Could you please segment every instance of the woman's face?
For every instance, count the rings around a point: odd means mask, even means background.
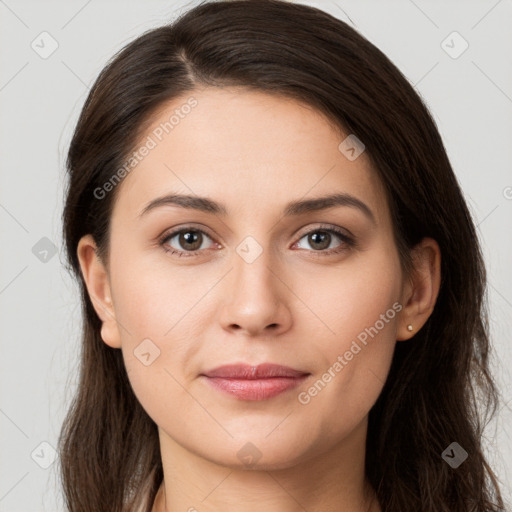
[[[234,467],[252,464],[268,468],[286,467],[364,437],[367,417],[386,380],[396,341],[405,283],[393,237],[390,215],[382,188],[359,145],[350,151],[351,139],[340,145],[349,134],[341,134],[316,111],[291,100],[244,89],[208,88],[191,93],[161,108],[136,149],[138,163],[119,186],[111,220],[109,287],[116,324],[101,331],[106,344],[121,348],[134,393],[167,441],[214,462]],[[220,366],[238,364],[254,366],[269,363],[288,367],[306,375],[296,379],[286,377],[256,381],[219,379],[203,376]],[[323,204],[310,201],[336,194],[347,200]],[[169,196],[189,196],[174,204]]]

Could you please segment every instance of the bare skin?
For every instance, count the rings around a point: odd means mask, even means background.
[[[101,337],[109,347],[121,349],[133,390],[159,431],[164,480],[154,504],[153,512],[239,512],[295,512],[377,512],[381,510],[366,479],[364,464],[368,414],[386,380],[396,342],[409,342],[433,311],[440,285],[440,252],[436,241],[426,238],[414,249],[416,272],[409,280],[402,274],[384,191],[364,152],[352,162],[337,148],[345,136],[315,110],[291,100],[238,88],[205,88],[161,106],[141,142],[192,95],[198,103],[119,184],[111,222],[109,262],[98,260],[91,235],[81,238],[77,251],[88,290],[102,324]],[[266,400],[248,401],[213,389],[200,374],[217,366],[242,362],[254,365],[270,361],[311,374],[298,386]],[[287,216],[283,213],[288,202],[316,198],[334,193],[349,194],[364,203],[373,214],[374,221],[359,208],[345,204]],[[150,201],[170,193],[206,197],[225,206],[226,214],[205,212],[166,203],[141,214]],[[162,241],[163,236],[184,228],[199,238],[196,246],[178,233]],[[152,354],[148,366],[136,355],[142,342]],[[335,233],[324,231],[335,227],[357,242],[352,246]],[[373,326],[378,332],[361,344],[362,332]],[[322,378],[325,385],[315,392],[310,390]],[[181,256],[165,251],[165,247],[186,253]],[[345,363],[335,368],[339,355]]]

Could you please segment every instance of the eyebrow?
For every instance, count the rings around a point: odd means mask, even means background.
[[[336,193],[325,196],[309,199],[292,201],[285,206],[283,213],[285,217],[294,216],[340,206],[350,207],[358,209],[374,224],[376,224],[376,218],[372,211],[366,204],[356,197],[346,193]],[[176,206],[187,209],[192,209],[208,213],[225,216],[228,212],[225,206],[206,197],[178,194],[169,194],[150,201],[143,209],[139,215],[139,218],[151,211],[159,207],[166,206]]]

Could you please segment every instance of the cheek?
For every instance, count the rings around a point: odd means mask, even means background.
[[[129,279],[119,289],[119,296],[116,308],[116,316],[125,328],[121,329],[123,359],[132,388],[138,400],[149,416],[158,424],[166,423],[168,411],[183,411],[190,407],[190,397],[184,392],[183,387],[189,376],[184,372],[189,366],[189,361],[198,352],[198,345],[193,341],[200,338],[187,328],[192,323],[200,320],[197,316],[198,308],[193,307],[198,299],[192,291],[182,292],[149,274],[141,273],[139,279]]]
[[[379,396],[388,374],[396,342],[396,328],[398,316],[403,306],[398,302],[401,283],[401,272],[398,258],[392,258],[393,253],[375,252],[366,258],[354,259],[350,265],[342,266],[328,275],[322,284],[322,278],[316,280],[316,287],[311,287],[308,296],[308,304],[317,311],[325,327],[326,336],[316,338],[315,349],[319,363],[316,367],[315,379],[299,398],[299,402],[332,427],[336,424],[338,430],[363,419]]]
[[[121,336],[127,339],[127,331],[137,338],[144,337],[160,339],[172,334],[173,329],[179,330],[182,319],[187,320],[189,315],[194,315],[196,306],[209,288],[213,286],[218,278],[216,272],[208,272],[197,267],[179,267],[167,260],[164,253],[156,259],[146,255],[138,248],[133,248],[130,256],[123,256],[115,260],[113,251],[112,260],[117,262],[112,271],[112,281],[116,318],[126,329],[122,330]],[[119,242],[118,247],[123,245]]]
[[[112,268],[111,278],[116,317],[122,342],[122,349],[125,366],[134,392],[147,413],[156,421],[161,419],[162,411],[183,410],[190,406],[190,399],[179,384],[187,382],[191,375],[195,375],[196,367],[189,362],[197,356],[206,315],[204,309],[206,301],[200,301],[218,279],[217,273],[210,274],[191,269],[173,269],[163,257],[160,262],[150,261],[141,252],[137,257],[134,249],[127,255],[119,250],[122,244],[117,244],[117,255],[113,250],[111,259],[117,263]]]
[[[398,256],[391,251],[387,252],[384,246],[382,250],[373,250],[354,257],[336,267],[331,267],[328,272],[314,274],[313,278],[305,280],[300,294],[307,298],[306,304],[314,311],[323,325],[325,334],[324,339],[334,340],[329,344],[341,350],[346,343],[360,335],[364,339],[366,330],[377,325],[377,330],[382,332],[384,338],[393,336],[392,331],[396,323],[397,314],[402,305],[392,306],[400,297],[402,276]]]

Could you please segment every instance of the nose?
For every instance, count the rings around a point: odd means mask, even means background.
[[[227,299],[220,312],[220,320],[223,328],[232,332],[242,332],[250,336],[277,336],[290,328],[292,320],[288,302],[292,293],[279,275],[279,270],[272,266],[268,255],[270,251],[264,251],[256,260],[249,263],[242,258],[238,254],[234,254],[233,269],[226,278],[225,287],[222,292]]]

